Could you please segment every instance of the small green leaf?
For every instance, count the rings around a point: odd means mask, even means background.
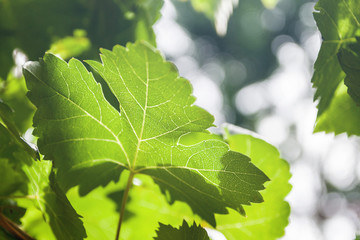
[[[221,140],[207,139],[190,146],[179,144],[181,136],[193,132],[207,133],[206,129],[212,125],[213,117],[203,109],[193,105],[195,99],[191,94],[191,85],[187,80],[180,78],[174,66],[164,60],[160,54],[147,44],[139,42],[135,44],[128,44],[126,48],[116,45],[112,51],[102,49],[101,62],[87,61],[104,79],[120,104],[120,113],[106,101],[101,88],[79,60],[72,59],[67,63],[51,54],[46,54],[43,61],[30,63],[23,70],[30,90],[29,97],[38,109],[34,118],[35,134],[39,136],[38,147],[47,159],[53,159],[57,170],[57,178],[65,189],[78,185],[80,194],[85,194],[100,185],[104,186],[111,181],[117,181],[123,170],[129,171],[133,174],[145,174],[152,177],[171,203],[178,200],[187,202],[194,212],[215,226],[214,213],[226,214],[228,206],[244,214],[242,205],[248,205],[252,202],[262,202],[262,198],[258,191],[263,189],[263,183],[269,179],[250,162],[249,158],[239,153],[230,151],[229,146]]]
[[[292,186],[288,182],[291,176],[288,163],[280,158],[279,152],[273,146],[262,140],[249,135],[232,135],[227,137],[231,149],[249,156],[257,167],[264,171],[271,180],[265,184],[266,189],[261,192],[264,198],[264,203],[260,204],[255,204],[250,207],[245,207],[248,216],[244,218],[234,211],[230,211],[230,215],[217,215],[216,218],[218,224],[216,229],[224,234],[228,240],[235,240],[240,239],[255,240],[259,239],[264,240],[274,240],[284,235],[284,230],[288,223],[288,219],[290,212],[289,204],[284,199],[289,192]]]
[[[337,58],[338,51],[346,44],[356,42],[356,38],[354,38],[360,34],[360,15],[359,0],[353,0],[343,1],[337,0],[320,0],[316,5],[314,9],[318,11],[313,14],[323,38],[323,42],[317,59],[314,67],[315,69],[312,80],[313,86],[317,88],[315,95],[315,100],[319,100],[318,107],[319,110],[318,115],[319,116],[328,108],[336,90],[341,81],[344,79],[345,75],[341,68]]]
[[[88,39],[86,35],[86,31],[80,29],[76,29],[78,30],[75,30],[73,36],[68,36],[60,39],[53,43],[52,42],[50,49],[46,52],[49,52],[61,57],[61,58],[65,59],[69,59],[69,58],[78,56],[89,50],[91,46],[91,43],[89,39]]]
[[[189,226],[185,220],[184,220],[182,225],[179,229],[175,228],[170,225],[165,225],[161,223],[159,228],[157,231],[157,237],[153,238],[156,240],[170,240],[168,239],[177,240],[189,240],[193,239],[200,240],[210,240],[210,239],[205,229],[195,223],[190,227]]]

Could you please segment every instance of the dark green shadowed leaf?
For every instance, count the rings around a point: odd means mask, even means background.
[[[210,240],[210,239],[205,229],[195,223],[190,227],[189,226],[185,220],[184,220],[182,225],[179,229],[175,228],[170,225],[165,225],[161,223],[159,224],[160,226],[158,230],[157,231],[157,237],[153,238],[156,240],[170,240],[168,239],[175,240]]]
[[[344,83],[348,88],[348,93],[359,107],[360,105],[360,38],[357,38],[357,44],[349,44],[346,48],[342,48],[339,53],[338,56],[340,64],[346,75]],[[360,113],[360,106],[358,110]],[[360,121],[360,117],[358,120]]]
[[[313,86],[317,88],[315,95],[315,100],[319,100],[318,107],[319,111],[318,114],[319,116],[328,108],[336,90],[341,81],[344,79],[345,75],[341,68],[337,58],[338,51],[345,45],[356,41],[355,37],[360,34],[360,8],[358,7],[360,3],[358,0],[350,0],[346,1],[334,0],[320,0],[314,8],[318,11],[313,14],[323,38],[323,42],[317,59],[314,67],[315,71],[312,80]]]
[[[8,105],[13,111],[11,115],[16,126],[20,133],[23,133],[31,127],[32,123],[32,118],[35,111],[35,107],[34,107],[26,96],[27,90],[24,77],[16,77],[12,74],[9,74],[6,79],[2,80],[0,79],[0,99]]]
[[[250,207],[244,207],[248,216],[244,218],[235,211],[231,210],[229,215],[217,215],[216,220],[218,224],[216,229],[224,234],[228,240],[236,240],[240,239],[255,240],[274,240],[284,235],[284,230],[288,223],[288,219],[290,212],[289,204],[284,199],[289,192],[292,186],[288,182],[290,178],[289,166],[287,162],[280,158],[279,153],[274,147],[264,141],[249,135],[230,135],[227,139],[232,150],[242,153],[251,158],[253,163],[267,174],[271,180],[265,184],[266,189],[260,192],[264,198],[264,203],[260,204],[255,204]]]
[[[263,189],[263,183],[269,179],[250,162],[249,158],[235,152],[231,152],[228,145],[221,140],[204,137],[202,141],[189,145],[183,145],[179,142],[182,135],[195,132],[211,135],[205,130],[213,125],[213,117],[203,109],[193,105],[195,98],[191,95],[192,89],[188,81],[179,77],[174,65],[165,61],[161,55],[147,44],[139,42],[125,47],[115,46],[113,51],[102,49],[101,62],[87,61],[103,78],[120,104],[120,113],[106,101],[100,87],[79,61],[72,59],[69,64],[48,53],[40,63],[31,63],[25,66],[24,73],[30,90],[29,97],[38,109],[34,118],[35,134],[39,136],[38,147],[47,159],[53,159],[57,172],[57,178],[65,189],[78,184],[81,193],[86,194],[95,187],[108,184],[111,180],[117,181],[122,171],[126,169],[133,174],[144,174],[151,176],[171,203],[178,200],[187,202],[194,212],[215,226],[214,213],[227,213],[227,206],[244,214],[242,206],[254,202],[261,202],[262,198],[258,191]]]

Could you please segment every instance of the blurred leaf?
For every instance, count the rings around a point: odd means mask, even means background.
[[[338,55],[341,66],[345,73],[346,73],[346,77],[344,82],[348,89],[349,94],[356,103],[359,108],[360,104],[360,38],[358,38],[356,44],[350,44],[345,48],[341,49]],[[360,112],[360,108],[356,109]],[[360,121],[360,118],[357,120]]]
[[[22,192],[24,195],[27,191],[27,179],[22,169],[22,162],[16,157],[23,151],[15,140],[7,128],[0,123],[0,183],[0,196],[3,197],[11,195],[18,191]]]
[[[32,60],[36,60],[41,57],[54,41],[65,38],[71,35],[75,29],[82,29],[87,32],[88,38],[92,45],[91,50],[86,52],[86,58],[92,58],[97,57],[99,47],[111,48],[114,44],[124,44],[130,41],[141,40],[145,40],[155,45],[155,36],[152,29],[152,26],[159,16],[159,12],[163,2],[162,0],[94,0],[90,1],[86,0],[63,0],[59,1],[37,0],[20,0],[14,1],[0,0],[0,77],[5,78],[9,72],[10,68],[14,63],[12,57],[12,51],[16,48],[20,48]]]
[[[215,18],[215,13],[218,8],[220,4],[220,0],[191,0],[192,5],[193,7],[196,11],[204,13],[210,20],[214,20]]]
[[[341,68],[337,58],[338,51],[346,44],[356,42],[356,36],[359,36],[360,32],[360,15],[359,0],[350,0],[346,1],[334,0],[320,0],[316,5],[314,9],[318,11],[313,14],[323,38],[323,42],[317,59],[314,67],[315,69],[312,80],[313,86],[317,88],[315,95],[315,100],[319,100],[318,107],[319,111],[317,116],[321,116],[328,107],[340,82],[344,79],[345,75]]]
[[[238,0],[224,1],[226,0],[190,0],[194,9],[199,12],[200,12],[204,13],[207,18],[214,22],[216,31],[218,35],[223,36],[226,34],[227,30],[228,21],[233,12],[234,8],[238,5]]]
[[[157,235],[158,236],[153,239],[160,240],[188,240],[192,239],[201,240],[210,240],[208,235],[205,229],[195,223],[190,227],[189,226],[185,220],[184,219],[182,226],[178,229],[175,228],[170,225],[165,225],[161,223],[159,223],[160,227],[157,231]]]
[[[359,123],[360,119],[360,109],[349,95],[347,92],[347,88],[342,81],[338,87],[336,91],[329,107],[317,120],[314,132],[319,132],[323,131],[327,133],[333,132],[336,134],[344,133],[345,132],[349,135],[360,135],[360,127]]]
[[[37,240],[56,240],[56,239],[52,231],[50,226],[46,221],[44,218],[43,214],[35,205],[32,201],[26,200],[18,200],[19,204],[20,205],[26,208],[26,212],[24,217],[21,219],[22,223],[22,227],[30,236],[34,236]]]
[[[134,185],[130,192],[131,201],[127,203],[126,208],[131,217],[125,219],[122,228],[120,238],[125,240],[132,239],[151,240],[155,235],[155,230],[158,226],[158,222],[179,226],[182,222],[184,218],[188,221],[199,220],[199,218],[195,218],[189,206],[181,202],[177,202],[171,205],[167,202],[166,198],[162,195],[158,186],[153,182],[151,178],[145,175],[137,175],[134,181]],[[123,174],[119,183],[111,183],[104,188],[97,188],[85,196],[80,198],[76,188],[70,189],[67,195],[77,212],[83,216],[83,220],[89,239],[96,239],[113,240],[115,233],[117,224],[119,219],[116,210],[121,204],[121,198],[117,198],[108,199],[108,195],[119,189],[119,186],[125,187],[127,178],[127,174]],[[101,211],[98,210],[101,205]],[[141,225],[141,231],[138,229]]]
[[[0,196],[8,196],[22,188],[25,181],[26,181],[26,177],[21,169],[16,169],[16,166],[15,166],[9,162],[9,159],[0,158],[0,183],[1,181],[0,190]]]
[[[277,4],[279,1],[280,0],[261,0],[261,1],[266,8],[271,9],[275,8]]]
[[[114,238],[119,216],[116,211],[116,207],[114,202],[111,199],[107,198],[107,195],[120,187],[112,183],[111,183],[105,187],[107,188],[97,188],[85,196],[80,196],[78,192],[78,187],[73,188],[68,191],[67,195],[69,200],[72,204],[77,213],[78,213],[83,217],[82,219],[87,235],[87,239],[113,240]],[[139,224],[136,229],[138,232],[142,232],[142,225],[141,227],[141,231],[139,231]],[[121,198],[119,201],[121,202]]]
[[[61,58],[65,59],[69,59],[69,58],[78,56],[89,49],[91,46],[90,40],[86,37],[86,31],[78,29],[76,31],[75,29],[73,36],[68,36],[58,40],[56,42],[52,43],[50,49],[46,52],[49,52],[61,57]]]
[[[288,163],[280,157],[279,153],[276,148],[264,141],[249,135],[232,135],[227,137],[231,149],[246,155],[251,158],[253,163],[265,173],[271,180],[265,184],[266,189],[261,192],[264,199],[264,203],[258,204],[254,204],[250,207],[244,207],[248,217],[244,218],[234,211],[230,211],[230,215],[217,215],[216,218],[218,224],[216,229],[224,234],[228,240],[246,239],[249,240],[272,240],[277,239],[284,235],[284,230],[289,221],[290,208],[288,203],[284,199],[291,189],[291,185],[288,182],[291,176]]]
[[[27,90],[25,83],[25,79],[23,77],[17,78],[13,74],[9,74],[6,80],[0,80],[0,102],[3,101],[14,110],[10,115],[11,115],[16,126],[20,133],[24,133],[32,124],[32,119],[35,109],[33,105],[26,96]]]
[[[23,217],[26,211],[26,209],[22,207],[18,206],[16,202],[12,200],[8,199],[4,199],[0,200],[0,212],[5,216],[15,223],[20,225],[21,223],[20,219]]]
[[[155,230],[158,226],[158,222],[161,222],[165,224],[170,224],[173,226],[178,226],[182,224],[183,219],[190,221],[194,221],[201,222],[200,218],[195,216],[188,205],[182,202],[176,202],[170,205],[165,196],[161,192],[160,188],[155,184],[151,178],[145,175],[137,175],[135,181],[137,185],[134,185],[130,193],[131,201],[127,204],[127,210],[134,214],[131,218],[124,222],[122,232],[122,239],[135,239],[150,240],[155,236]],[[141,225],[141,231],[136,230],[140,223]]]

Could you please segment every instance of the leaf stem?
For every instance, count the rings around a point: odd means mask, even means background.
[[[123,221],[125,210],[125,206],[127,202],[129,191],[132,185],[133,179],[135,174],[136,173],[131,171],[129,177],[128,176],[127,186],[126,186],[122,200],[121,208],[120,212],[120,216],[117,228],[116,236],[115,240],[118,240],[120,235],[121,226]]]

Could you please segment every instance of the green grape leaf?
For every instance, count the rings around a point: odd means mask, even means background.
[[[333,132],[334,134],[346,133],[349,135],[356,135],[360,136],[360,129],[359,125],[360,115],[360,109],[353,100],[347,92],[347,88],[342,81],[337,89],[329,107],[321,116],[317,118],[316,126],[315,127],[314,132],[319,132],[323,131],[327,133]]]
[[[53,232],[57,239],[61,239],[65,240],[70,239],[83,239],[87,236],[85,230],[79,216],[71,205],[66,196],[57,184],[54,178],[54,173],[51,171],[52,167],[52,163],[48,161],[37,161],[32,164],[32,166],[24,166],[24,170],[29,180],[29,186],[30,184],[28,195],[33,196],[36,201],[33,201],[37,208],[41,210],[45,218],[45,221],[49,223]]]
[[[345,73],[346,73],[346,77],[344,81],[345,84],[348,88],[348,93],[359,107],[360,105],[360,38],[358,38],[357,44],[350,44],[345,48],[341,49],[338,55],[341,66]],[[357,111],[360,112],[360,107]],[[360,117],[358,120],[360,121]]]
[[[72,59],[67,63],[53,55],[47,53],[41,62],[30,63],[23,69],[30,91],[28,96],[38,109],[34,118],[35,133],[39,138],[38,145],[41,152],[45,155],[45,159],[52,159],[57,169],[57,178],[65,190],[78,184],[80,194],[85,194],[100,185],[104,186],[111,181],[117,181],[122,171],[127,170],[133,174],[145,174],[151,177],[160,187],[171,203],[177,200],[184,201],[189,204],[193,211],[215,227],[214,213],[227,214],[227,206],[244,214],[242,205],[248,205],[252,202],[263,202],[262,197],[258,191],[263,189],[263,183],[268,180],[267,176],[252,164],[249,158],[239,153],[230,151],[229,146],[221,140],[208,139],[190,146],[179,144],[179,138],[185,134],[193,132],[205,132],[212,124],[214,119],[209,113],[193,104],[195,99],[191,94],[191,85],[187,80],[180,78],[174,66],[164,60],[160,54],[147,44],[140,42],[125,47],[115,46],[113,51],[102,49],[101,62],[87,61],[104,79],[120,104],[120,113],[105,100],[101,88],[79,60]]]
[[[318,107],[318,117],[328,108],[336,90],[340,82],[344,80],[345,75],[340,66],[337,56],[339,50],[348,43],[356,42],[356,36],[359,36],[360,32],[360,14],[359,1],[357,0],[342,1],[338,0],[320,0],[316,5],[314,9],[318,11],[313,14],[323,38],[323,42],[317,59],[314,66],[315,70],[312,79],[313,86],[317,88],[314,99],[319,100]]]
[[[68,201],[65,195],[54,180],[51,162],[45,161],[34,161],[36,154],[19,136],[15,129],[10,130],[0,123],[0,199],[12,199],[18,201],[22,199],[28,199],[33,200],[33,204],[36,205],[50,225],[57,239],[82,239],[86,237],[85,230],[79,217]],[[4,104],[0,102],[0,117],[4,113],[11,113],[9,108]],[[11,117],[7,116],[6,121],[8,126],[12,126]],[[6,208],[6,202],[0,202],[0,207]]]
[[[242,218],[236,211],[231,211],[229,215],[217,215],[216,218],[218,224],[216,229],[224,234],[228,240],[246,239],[251,240],[255,240],[259,239],[266,240],[272,240],[277,239],[284,235],[284,230],[288,223],[288,219],[290,212],[290,208],[288,203],[284,199],[291,189],[291,185],[288,182],[291,176],[288,163],[284,160],[280,158],[279,152],[273,146],[262,140],[249,135],[230,135],[227,139],[232,150],[242,153],[250,157],[255,165],[262,170],[272,180],[265,184],[266,189],[261,192],[265,202],[261,204],[255,204],[249,208],[245,206],[247,214],[247,218]]]
[[[188,240],[192,239],[201,240],[210,240],[210,239],[205,229],[200,226],[201,225],[196,225],[195,223],[190,227],[184,219],[182,226],[178,229],[175,228],[170,225],[165,225],[161,223],[159,224],[160,226],[158,230],[157,231],[157,237],[153,238],[156,240],[166,240],[170,239],[175,240]]]

